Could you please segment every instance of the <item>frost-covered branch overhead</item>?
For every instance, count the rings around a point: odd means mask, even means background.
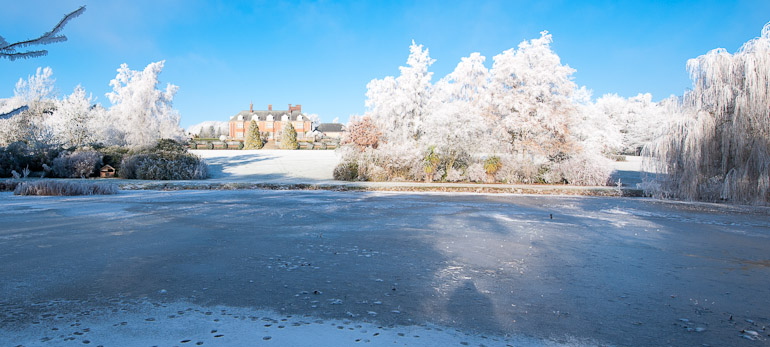
[[[81,6],[80,8],[64,16],[56,26],[51,31],[47,32],[36,38],[13,43],[9,43],[0,35],[0,58],[5,58],[13,61],[17,59],[24,59],[44,56],[49,52],[46,50],[35,50],[17,51],[17,50],[33,46],[49,44],[66,41],[67,37],[64,35],[59,35],[69,21],[81,15],[86,10],[85,6]]]

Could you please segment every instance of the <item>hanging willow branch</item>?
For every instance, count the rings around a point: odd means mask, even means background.
[[[12,61],[19,59],[24,59],[44,56],[49,52],[46,50],[30,50],[17,52],[17,49],[39,45],[44,45],[66,41],[67,37],[59,34],[70,20],[82,14],[85,10],[85,6],[81,6],[80,8],[68,14],[50,31],[45,33],[37,38],[13,43],[9,43],[0,35],[0,58],[6,58]]]

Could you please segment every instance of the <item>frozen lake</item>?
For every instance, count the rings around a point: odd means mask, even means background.
[[[770,223],[768,209],[668,202],[644,199],[506,195],[365,193],[359,192],[241,190],[237,191],[134,191],[99,197],[19,197],[0,192],[0,345],[50,346],[105,345],[196,345],[213,346],[269,343],[278,346],[305,345],[511,345],[759,345],[768,342],[770,319]]]

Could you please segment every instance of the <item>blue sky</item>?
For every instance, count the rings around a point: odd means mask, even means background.
[[[350,115],[364,113],[366,85],[371,79],[398,74],[398,66],[405,64],[411,40],[426,46],[434,60],[434,81],[452,71],[461,58],[477,51],[486,56],[490,68],[493,56],[547,30],[553,34],[553,49],[565,63],[576,69],[575,82],[593,90],[595,98],[610,92],[626,97],[649,91],[657,101],[672,94],[681,95],[691,84],[685,66],[686,61],[720,46],[734,53],[742,43],[759,35],[764,24],[770,21],[770,1],[340,1],[204,1],[192,0],[78,1],[0,0],[0,32],[9,42],[31,38],[49,30],[65,14],[86,3],[87,11],[64,29],[69,41],[48,46],[48,57],[17,61],[0,60],[0,97],[11,97],[16,80],[34,73],[37,66],[52,66],[60,94],[69,94],[78,83],[108,107],[109,82],[122,62],[137,71],[153,61],[167,60],[161,80],[181,87],[173,104],[181,113],[183,127],[207,120],[223,120],[254,103],[256,109],[265,109],[268,103],[283,110],[290,104],[302,104],[305,112],[319,114],[324,122],[339,117],[344,123]]]

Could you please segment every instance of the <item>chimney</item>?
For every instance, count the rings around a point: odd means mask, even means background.
[[[296,107],[296,108],[301,114],[301,105],[299,104],[297,104]]]
[[[292,106],[290,103],[289,105],[289,109],[288,107],[289,112],[290,114],[292,110]]]
[[[268,111],[272,111],[272,106],[270,103],[268,106]]]
[[[253,103],[250,103],[250,112],[253,113]]]

